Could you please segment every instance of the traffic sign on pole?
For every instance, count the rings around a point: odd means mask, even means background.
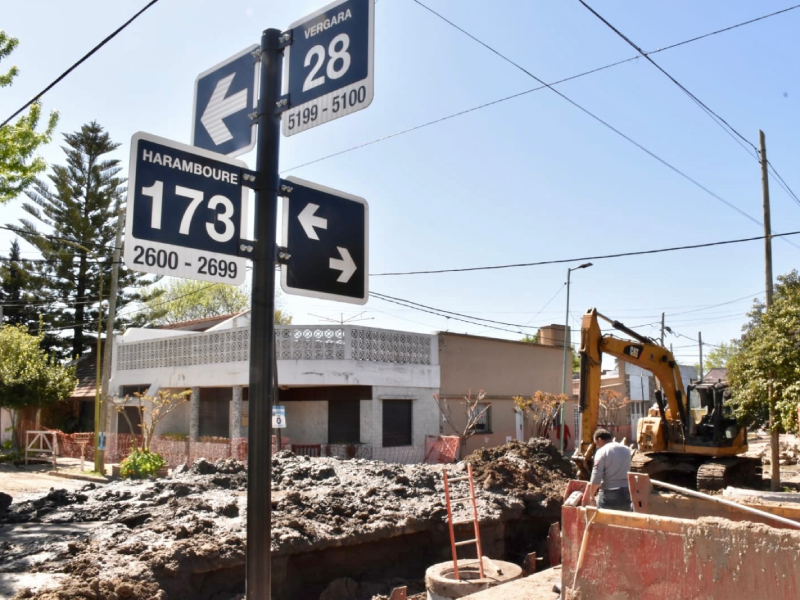
[[[278,254],[281,265],[281,287],[287,293],[365,305],[368,299],[368,206],[366,201],[362,198],[294,177],[281,181],[281,193],[284,197],[282,223],[284,249]]]
[[[285,406],[279,405],[273,405],[272,422],[272,427],[276,429],[286,428]]]
[[[125,260],[127,267],[142,272],[221,283],[240,285],[245,280],[245,259],[239,256],[243,233],[247,225],[247,189],[242,184],[243,175],[249,172],[244,162],[139,131],[132,136],[127,197]]]
[[[285,50],[287,67],[284,73],[283,89],[288,95],[288,108],[283,116],[283,135],[290,136],[365,108],[372,102],[374,87],[374,0],[338,0],[290,25],[291,43]]]
[[[255,122],[250,115],[257,107],[256,84],[258,73],[259,44],[249,47],[200,74],[196,80],[193,108],[192,144],[197,147],[232,156],[237,156],[248,152],[254,148],[257,134]]]

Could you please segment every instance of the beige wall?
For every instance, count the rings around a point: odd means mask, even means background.
[[[516,425],[513,396],[531,396],[537,391],[560,394],[563,363],[563,349],[550,346],[449,333],[439,333],[439,358],[441,373],[440,395],[449,403],[451,418],[456,428],[463,432],[466,422],[466,413],[462,398],[470,389],[474,398],[480,389],[486,393],[484,401],[492,403],[490,425],[491,433],[474,435],[468,440],[466,449],[468,453],[478,448],[505,444],[508,436],[516,440]],[[455,430],[443,421],[441,430],[444,435],[453,435]]]
[[[439,333],[439,356],[441,376],[440,390],[443,395],[463,396],[470,388],[474,391],[482,389],[488,394],[495,397],[522,395],[529,396],[538,390],[560,394],[563,360],[563,349],[543,345],[448,333]]]

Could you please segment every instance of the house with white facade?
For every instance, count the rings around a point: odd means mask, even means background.
[[[286,426],[283,435],[302,444],[365,444],[373,446],[422,446],[425,435],[439,434],[438,409],[432,397],[440,385],[437,336],[355,326],[287,326],[277,326],[275,335],[278,370],[278,403],[286,407]],[[110,393],[120,399],[137,391],[153,397],[159,390],[191,391],[191,400],[160,422],[158,434],[184,434],[193,440],[208,436],[236,438],[247,437],[250,333],[250,313],[243,313],[201,332],[170,329],[130,329],[115,342]],[[121,415],[111,416],[108,432],[122,431],[127,425]]]
[[[296,445],[363,445],[373,448],[372,457],[381,455],[374,448],[423,448],[426,436],[453,435],[443,421],[433,394],[437,393],[455,403],[470,390],[484,389],[491,406],[469,447],[498,445],[517,435],[513,396],[532,396],[536,391],[559,392],[563,353],[561,345],[528,343],[452,333],[424,334],[343,324],[339,325],[276,325],[275,336],[278,379],[277,404],[285,406],[286,426],[281,435]],[[194,441],[210,438],[247,438],[249,407],[250,314],[245,313],[221,319],[183,324],[178,328],[130,329],[114,341],[110,394],[120,401],[136,392],[155,397],[159,390],[191,391],[191,399],[160,422],[156,434],[171,434]],[[130,433],[129,421],[115,411],[108,411],[108,433]],[[126,411],[135,429],[137,412],[129,406]]]

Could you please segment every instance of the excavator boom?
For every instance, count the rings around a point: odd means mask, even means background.
[[[641,419],[635,436],[640,453],[651,453],[640,458],[661,467],[670,461],[676,465],[683,459],[683,465],[676,468],[684,473],[694,473],[692,479],[710,458],[721,458],[719,472],[728,472],[744,460],[736,456],[747,451],[746,430],[729,421],[724,422],[725,438],[721,437],[723,424],[716,412],[717,429],[712,435],[706,422],[694,423],[679,368],[671,352],[654,341],[603,315],[593,308],[584,313],[582,323],[580,355],[581,359],[579,405],[581,417],[580,444],[573,457],[582,476],[588,477],[595,448],[592,437],[598,425],[603,354],[608,354],[623,362],[633,364],[654,374],[660,385],[655,395],[659,414]],[[606,321],[615,329],[624,333],[634,339],[622,339],[601,333],[599,319]],[[704,472],[713,472],[709,465]],[[709,475],[708,481],[716,477]]]

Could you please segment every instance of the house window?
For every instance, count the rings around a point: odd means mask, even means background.
[[[412,414],[413,400],[383,400],[383,425],[382,430],[384,447],[407,446],[412,445]]]
[[[360,400],[337,400],[328,402],[328,442],[332,444],[356,444],[360,442]]]
[[[492,433],[491,426],[491,405],[487,403],[477,403],[474,409],[474,413],[476,420],[473,430],[475,434],[488,434]]]

